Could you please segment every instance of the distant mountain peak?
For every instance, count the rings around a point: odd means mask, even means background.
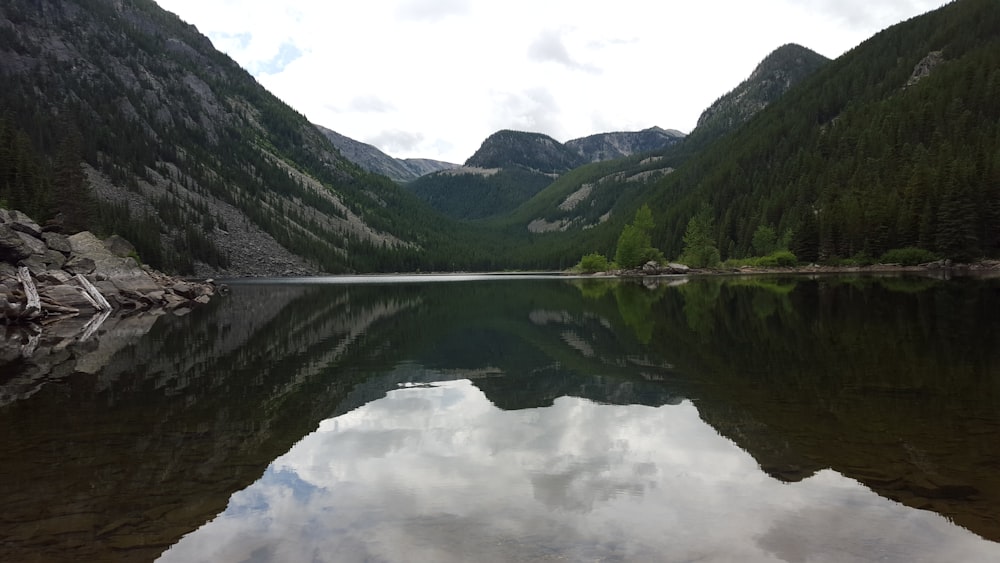
[[[686,135],[680,131],[655,126],[636,132],[616,132],[602,133],[567,141],[566,146],[573,150],[588,162],[594,162],[622,158],[642,153],[660,150],[684,139]]]
[[[717,137],[736,128],[765,107],[782,96],[789,89],[822,66],[829,62],[827,58],[801,45],[790,43],[776,48],[760,62],[748,78],[731,91],[718,99],[701,114],[692,137]]]
[[[583,159],[571,149],[546,134],[509,130],[501,130],[489,136],[473,156],[466,161],[465,166],[483,168],[506,168],[517,167],[546,174],[560,174],[584,163]]]
[[[317,129],[337,148],[343,156],[367,171],[384,175],[397,182],[407,182],[433,172],[455,168],[457,164],[429,159],[398,159],[386,154],[375,146],[358,141],[322,126],[314,124]]]

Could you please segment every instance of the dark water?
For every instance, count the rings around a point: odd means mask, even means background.
[[[726,561],[1000,561],[1000,282],[892,278],[740,279],[646,285],[605,280],[515,279],[415,283],[234,285],[231,295],[185,316],[111,318],[86,342],[46,337],[26,348],[29,337],[9,332],[0,359],[0,561]]]

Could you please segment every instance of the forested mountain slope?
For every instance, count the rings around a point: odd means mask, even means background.
[[[428,175],[411,182],[406,188],[435,209],[450,217],[460,219],[479,219],[509,212],[550,184],[560,174],[586,162],[583,157],[545,134],[503,130],[489,136],[463,166]]]
[[[822,68],[799,86],[748,121],[742,128],[706,149],[661,183],[649,200],[660,220],[653,240],[669,255],[678,255],[689,219],[701,209],[723,258],[749,254],[753,232],[761,225],[794,232],[792,250],[803,260],[879,255],[888,249],[916,246],[959,260],[1000,253],[1000,93],[1000,11],[995,0],[959,0],[940,9],[889,28]]]
[[[603,235],[604,246],[612,244],[624,219],[629,218],[655,185],[673,172],[692,155],[741,126],[751,117],[778,99],[802,80],[829,60],[801,46],[786,45],[777,49],[762,60],[749,77],[706,109],[700,117],[698,126],[689,136],[676,139],[650,154],[624,158],[585,166],[564,175],[502,221],[506,224],[519,224],[533,232],[577,232],[604,224],[616,215],[618,220],[611,223],[612,231]],[[589,137],[578,141],[585,145]],[[570,141],[567,145],[574,146],[577,141]]]
[[[231,59],[214,49],[207,38],[150,0],[5,0],[0,6],[0,158],[0,202],[24,210],[40,220],[57,220],[68,230],[84,228],[123,235],[136,245],[143,260],[170,271],[247,275],[383,269],[418,263],[426,257],[430,211],[386,178],[367,173],[339,155],[326,138],[303,117],[269,93]]]

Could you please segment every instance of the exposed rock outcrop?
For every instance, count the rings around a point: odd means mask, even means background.
[[[944,61],[944,56],[942,51],[932,51],[916,65],[911,76],[905,85],[905,88],[911,87],[924,78],[930,75],[934,68]]]
[[[217,289],[213,282],[197,283],[180,281],[138,263],[135,259],[133,246],[120,237],[114,236],[105,241],[86,231],[69,236],[45,231],[34,221],[20,212],[0,209],[0,322],[7,324],[38,323],[44,325],[70,317],[91,318],[107,317],[104,313],[161,309],[182,312],[198,304],[207,302]]]

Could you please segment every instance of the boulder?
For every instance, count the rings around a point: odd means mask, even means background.
[[[12,229],[29,235],[35,238],[41,239],[42,233],[42,228],[29,217],[20,211],[14,210],[9,211],[10,219],[9,224]]]
[[[69,274],[60,269],[46,271],[36,276],[37,280],[42,283],[57,285],[62,284],[68,284],[72,278]]]
[[[78,255],[75,255],[67,261],[64,266],[63,269],[74,275],[78,274],[87,275],[93,273],[96,267],[96,264],[94,260],[90,258]]]
[[[21,239],[23,243],[29,250],[31,254],[44,254],[48,249],[46,243],[41,239],[25,232],[14,229],[16,235]],[[19,223],[14,223],[11,228],[16,227]]]
[[[124,258],[136,252],[135,248],[129,241],[118,235],[113,235],[104,240],[105,247],[113,254],[119,257]]]
[[[67,256],[72,252],[72,248],[67,237],[61,234],[52,232],[43,232],[42,238],[50,249],[57,251]]]
[[[22,239],[20,235],[24,234],[13,230],[8,223],[0,224],[0,260],[8,263],[15,264],[19,261],[31,255],[31,250]]]
[[[194,285],[186,282],[180,282],[173,285],[171,289],[176,294],[188,299],[193,299],[199,295]]]
[[[56,250],[48,249],[42,257],[43,262],[51,269],[61,269],[65,264],[67,260],[66,256],[62,253]]]
[[[647,261],[642,267],[643,273],[648,274],[655,274],[659,272],[660,268],[658,263],[654,261]]]
[[[33,255],[19,261],[19,265],[27,267],[32,275],[36,277],[50,269],[46,263],[43,255]]]
[[[96,237],[92,233],[84,231],[67,237],[72,248],[73,257],[70,261],[80,257],[92,260],[95,266],[91,273],[98,279],[112,280],[117,288],[124,291],[131,291],[142,293],[161,289],[155,280],[131,259],[116,256]]]
[[[680,274],[688,273],[690,269],[687,265],[682,264],[678,263],[669,263],[666,267],[669,273]]]

